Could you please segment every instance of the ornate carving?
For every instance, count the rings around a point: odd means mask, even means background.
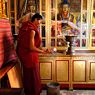
[[[6,18],[7,17],[6,14],[6,9],[5,4],[5,0],[0,0],[0,18]]]

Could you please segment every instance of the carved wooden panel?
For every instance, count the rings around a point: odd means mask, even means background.
[[[42,80],[52,80],[52,62],[41,62],[40,65],[40,75]]]
[[[95,80],[95,62],[91,62],[90,65],[90,74],[89,72],[90,76],[90,80]]]
[[[86,61],[82,60],[81,61],[79,60],[74,60],[73,63],[72,67],[73,65],[72,69],[73,67],[72,71],[73,69],[73,81],[76,82],[85,82],[86,80]]]
[[[56,80],[59,81],[63,82],[64,81],[68,81],[69,79],[69,61],[67,60],[56,60],[56,66],[55,64],[56,68],[55,66],[56,70]]]

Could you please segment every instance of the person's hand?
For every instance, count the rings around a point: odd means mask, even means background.
[[[42,50],[41,51],[42,54],[46,54],[46,52],[44,49]]]
[[[48,53],[52,53],[52,50],[50,49],[46,49],[46,51],[44,52]]]

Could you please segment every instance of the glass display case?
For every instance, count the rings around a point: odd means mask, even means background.
[[[16,22],[17,20],[17,0],[7,0],[8,4],[8,10],[7,10],[9,18],[11,25],[12,33],[15,34],[16,34],[17,30]]]
[[[64,39],[64,35],[71,35],[72,33],[76,33],[76,31],[71,29],[69,28],[71,27],[66,27],[64,26],[68,23],[64,20],[62,20],[58,19],[58,14],[61,14],[62,12],[62,8],[60,7],[60,3],[65,0],[40,0],[40,12],[43,16],[44,17],[44,21],[42,25],[41,26],[42,41],[42,46],[45,47],[49,47],[53,48],[56,47],[58,51],[59,50],[63,50],[67,48],[65,47],[67,47]],[[69,11],[71,15],[72,20],[69,23],[71,24],[79,29],[78,35],[76,41],[76,50],[93,50],[95,47],[95,20],[94,22],[95,18],[95,0],[68,0],[68,1],[70,5],[70,9]],[[73,23],[70,23],[71,22]]]
[[[91,5],[91,22],[90,27],[91,35],[90,44],[91,48],[93,48],[94,50],[95,46],[95,0],[92,0]]]
[[[52,48],[56,47],[58,51],[59,50],[65,50],[67,47],[64,35],[69,35],[76,34],[76,30],[71,29],[70,27],[66,27],[68,21],[70,25],[72,25],[78,28],[79,29],[78,36],[77,36],[75,49],[78,50],[94,50],[95,48],[95,0],[68,0],[69,4],[70,4],[69,8],[69,12],[71,16],[70,16],[69,20],[71,21],[62,20],[62,18],[60,21],[60,15],[58,14],[62,14],[62,8],[60,4],[60,3],[65,0],[36,0],[36,3],[34,0],[30,0],[34,2],[32,5],[35,6],[37,5],[37,7],[33,7],[32,10],[36,8],[36,11],[41,13],[44,19],[42,24],[40,28],[41,32],[42,40],[42,47],[46,48],[48,47]],[[16,24],[17,16],[17,6],[16,6],[18,1],[16,0],[8,0],[8,13],[10,20],[12,28],[13,35],[15,32],[16,34],[17,28]]]

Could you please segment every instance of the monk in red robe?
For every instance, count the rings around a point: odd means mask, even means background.
[[[18,39],[17,49],[17,53],[23,67],[23,82],[25,93],[27,95],[40,95],[41,87],[40,75],[39,68],[39,64],[38,53],[45,53],[45,50],[41,49],[40,50],[41,39],[39,30],[39,26],[42,20],[42,16],[39,14],[37,13],[33,15],[31,19],[31,21],[28,21],[22,24],[22,26],[19,30]]]

